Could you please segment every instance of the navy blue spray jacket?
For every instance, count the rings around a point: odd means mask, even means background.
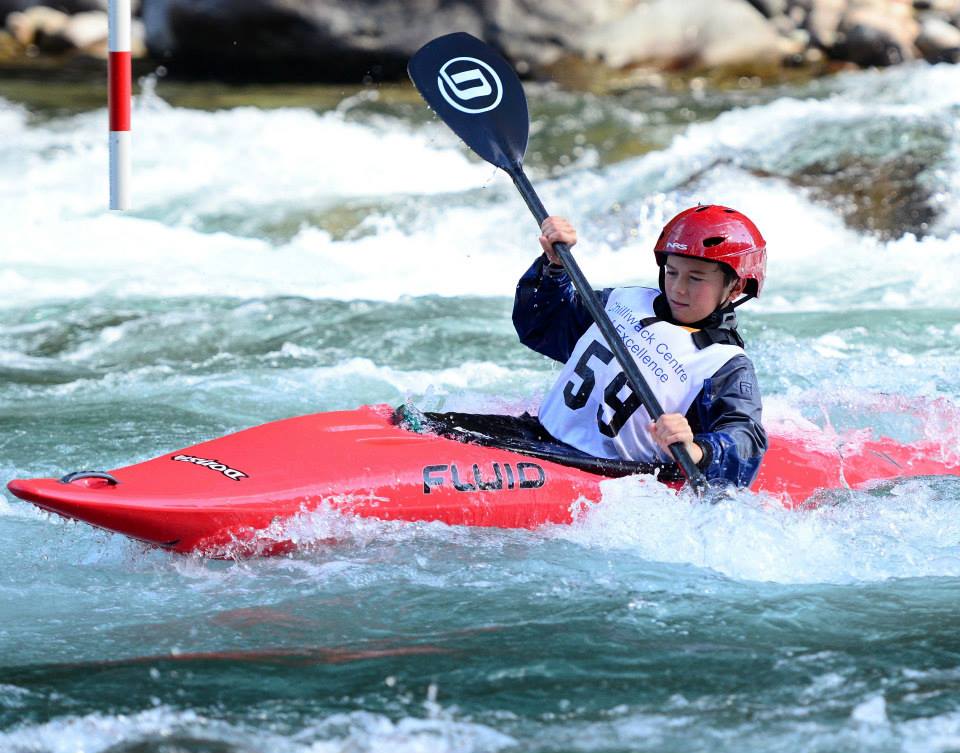
[[[707,380],[685,416],[704,455],[699,465],[709,482],[719,481],[747,487],[756,477],[767,444],[766,433],[761,424],[761,400],[759,387],[752,363],[744,354],[731,359]],[[521,278],[517,286],[513,312],[513,322],[521,342],[537,352],[563,363],[569,359],[577,342],[593,322],[566,272],[546,265],[546,256],[540,256]],[[660,318],[671,321],[668,305],[662,295],[654,304]],[[736,331],[736,318],[731,308],[718,326]],[[597,292],[604,306],[612,289]]]

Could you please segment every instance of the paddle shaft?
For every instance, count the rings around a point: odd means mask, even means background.
[[[654,421],[665,413],[656,396],[650,389],[640,372],[635,361],[630,355],[595,292],[589,284],[574,258],[568,244],[557,242],[553,246],[587,309],[623,370],[630,386]],[[516,164],[506,170],[538,223],[542,225],[548,214],[520,164]],[[702,497],[707,488],[707,481],[681,442],[670,444],[670,451],[697,495]]]

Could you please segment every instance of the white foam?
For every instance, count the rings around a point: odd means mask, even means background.
[[[855,722],[870,725],[887,725],[889,721],[886,710],[886,702],[884,696],[880,695],[864,701],[856,706],[851,713],[851,719]]]
[[[936,483],[920,479],[900,482],[883,495],[837,491],[814,510],[785,510],[777,500],[740,491],[715,504],[695,503],[685,496],[678,496],[648,476],[603,481],[601,503],[588,506],[577,525],[552,529],[551,535],[591,547],[630,552],[633,556],[654,561],[689,564],[712,569],[734,579],[788,583],[841,583],[927,576],[960,576],[960,502],[937,490]]]
[[[0,749],[13,751],[44,751],[48,753],[97,753],[144,740],[167,740],[172,746],[217,743],[242,749],[272,750],[281,753],[332,753],[347,750],[369,753],[486,753],[500,750],[516,743],[514,739],[491,728],[480,724],[452,719],[434,703],[435,713],[424,718],[408,717],[393,721],[383,715],[360,711],[329,716],[287,736],[212,719],[190,710],[178,710],[162,706],[130,714],[111,715],[99,713],[76,717],[63,717],[41,724],[26,724],[0,733]]]
[[[153,102],[139,113],[134,151],[134,213],[120,216],[106,211],[106,151],[101,111],[33,125],[19,108],[0,101],[0,114],[14,137],[0,148],[0,226],[4,231],[3,305],[107,295],[221,295],[255,297],[273,295],[394,300],[403,295],[511,295],[516,279],[538,252],[534,223],[506,178],[471,158],[439,122],[417,127],[386,117],[355,118],[340,109],[320,114],[304,109],[196,111]],[[768,288],[752,310],[827,310],[840,308],[960,305],[960,277],[942,273],[960,263],[960,235],[947,210],[936,235],[920,239],[907,235],[886,243],[844,226],[838,214],[782,180],[755,176],[753,168],[814,150],[810,142],[822,127],[848,129],[875,120],[954,122],[952,156],[936,169],[947,195],[941,205],[950,208],[960,176],[960,131],[950,113],[957,101],[956,71],[940,66],[844,77],[830,99],[788,99],[725,112],[712,121],[689,126],[665,149],[599,170],[582,169],[538,184],[548,209],[574,218],[582,236],[577,256],[593,284],[656,283],[650,248],[666,218],[696,200],[730,203],[753,216],[771,246]],[[360,227],[343,239],[308,224],[280,243],[238,231],[208,232],[220,217],[272,220],[360,200],[373,207]]]
[[[205,374],[181,373],[164,364],[107,372],[100,376],[79,378],[62,384],[18,387],[17,399],[26,399],[32,396],[76,399],[101,395],[106,389],[116,401],[128,397],[141,403],[171,395],[200,404],[207,400],[237,400],[243,402],[256,395],[295,398],[316,409],[326,406],[356,404],[356,395],[365,395],[366,402],[416,396],[434,403],[442,400],[445,410],[471,409],[477,412],[520,412],[530,409],[545,385],[542,372],[506,366],[486,361],[467,361],[456,366],[435,370],[405,369],[379,364],[367,358],[353,357],[329,366],[247,371],[241,379],[234,372]]]
[[[231,738],[238,744],[243,741],[238,729],[231,734],[228,725],[211,721],[192,711],[177,711],[164,706],[128,715],[92,714],[80,717],[64,717],[41,724],[26,724],[0,733],[0,748],[16,751],[30,751],[41,750],[51,753],[99,753],[123,742],[145,738],[169,738],[179,732],[189,730],[201,739]]]

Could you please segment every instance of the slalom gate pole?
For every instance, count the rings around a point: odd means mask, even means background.
[[[108,90],[110,173],[110,210],[124,210],[130,207],[131,121],[132,77],[131,52],[131,29],[132,19],[131,0],[109,0],[108,14],[109,22]]]

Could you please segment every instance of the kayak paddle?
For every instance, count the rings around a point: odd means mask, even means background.
[[[480,157],[509,174],[540,227],[548,214],[521,166],[529,134],[529,115],[524,91],[517,75],[508,62],[484,42],[464,32],[457,32],[434,39],[419,50],[408,63],[408,74],[421,95],[434,112]],[[617,333],[593,289],[584,276],[567,245],[559,242],[553,245],[582,300],[623,370],[629,385],[654,421],[665,413]],[[702,497],[707,488],[707,482],[682,443],[670,445],[671,453],[697,495]]]

